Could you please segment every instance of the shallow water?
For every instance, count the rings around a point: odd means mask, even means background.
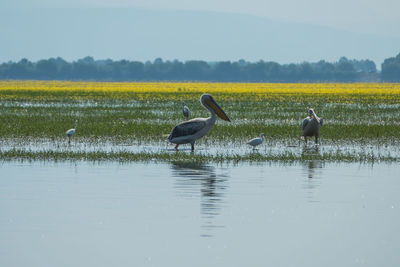
[[[82,162],[30,162],[9,161],[1,163],[0,196],[0,266],[214,266],[399,266],[400,235],[398,228],[400,221],[400,166],[396,164],[325,163],[317,161],[292,164],[212,164],[202,165],[190,163],[130,163],[123,164],[111,162],[96,163]]]

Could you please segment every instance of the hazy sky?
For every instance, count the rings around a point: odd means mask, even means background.
[[[25,58],[33,60],[59,56],[71,61],[86,56],[92,56],[98,59],[109,58],[113,59],[152,60],[156,58],[185,60],[196,59],[213,61],[222,60],[272,60],[280,63],[325,60],[333,61],[342,56],[359,59],[373,59],[379,67],[385,58],[397,55],[400,51],[400,0],[220,0],[204,0],[200,1],[176,0],[10,0],[0,0],[0,62]],[[120,11],[132,10],[128,15]],[[86,9],[82,13],[77,9]],[[175,12],[182,11],[197,11],[195,12]],[[120,9],[106,9],[111,7]]]
[[[336,28],[359,32],[370,33],[378,33],[395,37],[399,37],[400,17],[399,13],[400,9],[400,0],[278,0],[203,0],[199,1],[177,0],[57,0],[1,0],[0,7],[135,7],[163,9],[196,10],[226,12],[241,13],[288,21],[330,26]]]

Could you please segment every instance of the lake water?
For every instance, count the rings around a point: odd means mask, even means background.
[[[204,165],[175,163],[126,163],[106,162],[100,163],[82,162],[30,162],[9,161],[1,163],[0,194],[0,266],[60,267],[69,266],[294,266],[400,266],[400,167],[397,163],[389,164],[324,163],[316,161],[293,164],[208,164]]]

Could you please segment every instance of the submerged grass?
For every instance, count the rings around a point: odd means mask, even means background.
[[[362,146],[371,142],[382,144],[396,142],[400,139],[400,84],[258,84],[224,83],[114,83],[38,81],[2,81],[0,87],[0,138],[18,140],[22,143],[37,138],[58,142],[65,137],[65,131],[73,127],[75,119],[80,120],[75,138],[101,144],[101,140],[111,140],[116,143],[151,142],[163,142],[174,126],[183,120],[181,105],[183,101],[192,110],[192,117],[208,117],[207,111],[200,106],[199,97],[204,92],[211,93],[230,118],[232,123],[219,120],[209,134],[199,142],[208,144],[243,143],[263,132],[270,143],[277,142],[286,143],[298,140],[301,133],[300,125],[310,107],[314,108],[317,114],[324,119],[324,125],[321,131],[321,139],[331,142],[355,142]],[[334,152],[315,156],[283,154],[279,155],[235,155],[231,154],[195,155],[143,152],[102,152],[42,151],[38,149],[34,151],[1,151],[2,158],[18,157],[25,158],[60,158],[130,160],[180,160],[180,156],[192,160],[233,161],[246,160],[250,161],[265,160],[308,160],[308,157],[316,157],[321,160],[382,160],[388,161],[397,160],[397,157],[381,156],[375,159],[367,155],[346,154]]]
[[[26,150],[12,149],[7,151],[0,151],[0,156],[2,160],[13,160],[17,159],[24,160],[50,160],[54,161],[73,160],[100,161],[108,161],[131,162],[137,161],[146,162],[150,161],[171,162],[193,162],[204,163],[213,162],[220,163],[259,162],[263,162],[267,161],[278,162],[291,162],[314,161],[316,160],[330,162],[367,162],[371,163],[384,161],[385,162],[400,162],[400,157],[388,156],[360,153],[344,153],[340,152],[316,153],[298,154],[287,152],[277,155],[257,153],[243,154],[245,155],[235,154],[221,154],[209,155],[193,153],[178,152],[174,153],[164,152],[160,153],[144,152],[127,152],[123,151],[109,152],[98,151],[94,152],[52,151],[32,151]]]

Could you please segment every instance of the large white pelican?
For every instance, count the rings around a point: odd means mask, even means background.
[[[175,126],[168,138],[169,142],[176,144],[175,149],[178,149],[179,144],[185,144],[190,143],[192,151],[194,150],[194,144],[196,140],[206,135],[215,123],[217,114],[221,119],[231,122],[226,114],[209,94],[204,94],[200,97],[200,101],[203,106],[211,112],[211,116],[207,118],[195,118],[181,123]]]
[[[318,117],[315,113],[313,109],[309,109],[309,116],[307,117],[303,120],[302,127],[303,135],[305,139],[305,143],[307,144],[307,137],[310,136],[310,137],[315,136],[315,145],[319,144],[318,143],[318,139],[321,126],[322,128],[323,123],[323,119]]]

